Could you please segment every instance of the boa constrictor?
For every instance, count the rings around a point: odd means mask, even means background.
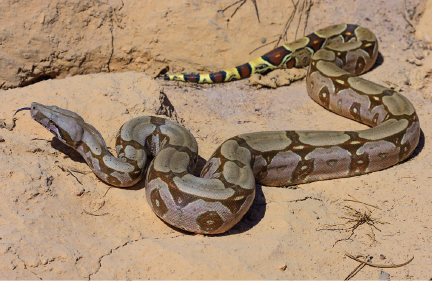
[[[375,62],[378,51],[378,43],[374,33],[360,26],[341,24],[325,28],[294,42],[278,48],[257,59],[236,68],[208,75],[175,75],[167,78],[198,82],[219,82],[248,77],[251,73],[267,71],[276,68],[310,66],[306,81],[308,94],[320,105],[340,115],[359,121],[373,128],[359,131],[278,131],[249,133],[232,137],[219,146],[205,165],[199,178],[191,174],[195,166],[198,154],[197,143],[192,134],[176,123],[157,117],[141,117],[130,120],[122,126],[117,136],[116,147],[118,158],[111,155],[98,131],[75,113],[55,106],[46,106],[36,103],[31,105],[31,116],[63,142],[77,150],[100,179],[112,185],[122,187],[131,186],[141,179],[148,155],[155,156],[147,168],[145,193],[152,210],[162,219],[173,226],[192,232],[211,234],[226,232],[240,220],[252,204],[255,194],[255,181],[271,186],[282,186],[327,179],[359,175],[387,168],[407,158],[413,151],[419,140],[419,121],[413,106],[404,96],[387,88],[355,76],[369,70]]]

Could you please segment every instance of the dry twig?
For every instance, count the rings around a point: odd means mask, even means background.
[[[238,7],[235,10],[230,17],[231,18],[235,15],[238,10],[245,4],[247,0],[239,0],[230,5],[226,7],[222,10],[220,11],[224,12],[231,7],[239,3],[240,3]],[[257,16],[258,22],[260,23],[259,13],[256,0],[251,0],[255,7],[255,9]]]
[[[399,68],[399,72],[400,72],[405,76],[407,80],[405,82],[406,85],[410,86],[411,84],[410,80],[407,74],[401,70]]]
[[[62,171],[66,172],[74,177],[77,180],[78,184],[79,182],[82,186],[83,184],[74,173],[75,172],[81,173],[82,174],[86,174],[90,172],[87,172],[74,169],[73,168],[69,169],[68,167],[64,167],[59,165],[57,165]]]
[[[294,40],[296,40],[301,21],[303,14],[306,14],[305,22],[304,26],[303,35],[304,37],[307,24],[310,10],[313,4],[312,0],[302,0],[303,1],[301,5],[301,7],[299,11],[299,18],[298,23],[295,34]],[[293,21],[296,14],[301,0],[299,0],[295,4],[293,0],[292,0],[291,1],[294,6],[294,9],[291,14],[286,23],[283,31],[279,36],[279,38],[274,48],[276,48],[279,44],[283,37],[287,42],[287,33],[290,26]]]
[[[97,214],[91,213],[83,209],[83,212],[89,215],[96,216],[104,216],[110,214],[108,213]]]
[[[389,265],[377,264],[371,263],[372,257],[372,256],[367,255],[366,257],[362,255],[358,255],[357,258],[350,254],[345,252],[345,255],[350,258],[355,260],[356,261],[360,262],[360,263],[345,279],[345,280],[349,280],[353,277],[363,268],[367,265],[372,267],[383,268],[395,268],[400,267],[406,265],[411,262],[414,258],[415,257],[413,257],[405,263],[393,265]],[[364,257],[365,259],[363,260],[359,259],[360,257]]]
[[[345,279],[343,280],[349,280],[357,274],[362,269],[366,266],[366,263],[365,262],[361,262]],[[367,262],[370,262],[372,259],[372,257],[367,256],[366,259]]]
[[[352,196],[348,194],[348,197],[349,195],[352,199],[353,200],[349,199],[344,199],[344,201],[347,201],[359,203],[372,207],[377,209],[381,209],[379,207],[366,203],[362,202],[358,200]]]
[[[105,197],[108,192],[112,187],[110,186],[109,185],[106,191],[102,197]]]
[[[396,268],[404,266],[410,263],[414,258],[414,255],[412,258],[405,262],[401,264],[392,265],[378,264],[374,264],[367,261],[364,261],[359,259],[348,253],[345,253],[345,255],[352,259],[365,264],[372,267],[383,268]]]
[[[278,39],[272,41],[266,44],[264,44],[256,48],[249,53],[249,55],[258,50],[262,48],[271,44],[276,43],[273,48],[274,49],[279,46],[280,43],[283,38],[285,42],[288,41],[287,34],[288,34],[288,30],[294,20],[296,14],[301,0],[299,0],[298,0],[296,4],[293,0],[291,0],[292,4],[293,4],[294,8],[285,24],[283,31],[278,35]],[[294,40],[298,39],[297,38],[297,34],[301,23],[301,21],[303,14],[307,14],[306,15],[303,32],[303,37],[305,32],[307,25],[310,10],[313,4],[312,0],[302,0],[304,2],[302,2],[300,11],[298,23],[295,34]],[[235,3],[240,2],[239,0]],[[258,11],[257,14],[258,16]]]
[[[288,29],[292,22],[294,18],[295,14],[297,10],[297,4],[295,4],[293,0],[291,0],[291,1],[294,6],[294,10],[292,12],[285,25],[283,32],[280,34],[276,44],[274,48],[276,48],[279,44],[282,38],[286,38]]]
[[[249,55],[256,51],[257,50],[264,47],[269,45],[277,41],[278,40],[274,40],[270,42],[260,46],[256,48],[249,53]]]

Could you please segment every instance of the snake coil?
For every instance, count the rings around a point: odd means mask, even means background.
[[[280,47],[246,64],[217,73],[196,75],[170,75],[165,79],[204,83],[225,82],[248,77],[254,73],[262,73],[278,68],[302,67],[310,65],[306,81],[308,95],[318,103],[333,112],[368,125],[373,128],[359,131],[284,131],[258,132],[239,135],[228,139],[219,146],[205,165],[199,178],[192,175],[198,155],[197,143],[192,134],[176,123],[157,117],[141,117],[130,120],[122,126],[117,135],[116,144],[117,157],[112,156],[98,131],[75,113],[61,108],[31,103],[31,117],[49,130],[64,143],[76,149],[99,178],[113,186],[126,187],[135,184],[143,177],[147,156],[153,155],[154,159],[148,166],[145,190],[148,202],[157,216],[173,226],[192,232],[209,234],[226,232],[240,220],[252,204],[255,194],[255,181],[271,186],[283,186],[327,179],[360,175],[389,167],[405,159],[412,153],[418,142],[420,132],[419,121],[413,105],[402,94],[356,76],[370,69],[375,62],[378,52],[378,41],[372,32],[360,26],[341,24],[322,29],[296,41]]]

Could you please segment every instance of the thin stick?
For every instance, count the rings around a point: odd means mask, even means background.
[[[272,41],[263,45],[260,46],[256,48],[249,53],[249,55],[261,48],[262,48],[273,43],[277,41],[278,40],[273,40],[275,41]]]
[[[255,7],[256,12],[258,20],[259,24],[260,22],[260,21],[258,9],[256,0],[251,0],[253,3]]]
[[[407,73],[405,73],[401,70],[399,68],[399,72],[400,72],[405,76],[407,80],[405,82],[406,85],[410,86],[411,84],[409,77],[405,74]]]
[[[236,9],[231,16],[231,18],[235,15],[238,10],[245,4],[247,0],[243,0],[243,1]]]
[[[88,212],[84,209],[83,208],[84,213],[89,214],[87,215],[98,216],[104,216],[110,214],[108,213],[96,214]]]
[[[352,259],[356,260],[357,261],[365,264],[372,267],[383,268],[396,268],[404,266],[410,263],[414,258],[414,256],[409,260],[408,261],[401,264],[392,265],[376,264],[371,263],[366,261],[363,261],[357,258],[350,254],[345,252],[345,255]]]
[[[378,207],[367,203],[362,202],[358,200],[352,196],[348,194],[348,197],[349,195],[352,199],[353,197],[353,200],[348,199],[344,199],[344,201],[348,201],[353,202],[360,203],[374,208],[382,210]]]
[[[71,174],[78,182],[79,183],[82,185],[84,185],[82,183],[74,174],[69,168],[66,168],[70,175]]]
[[[298,39],[297,38],[297,36],[298,30],[300,26],[301,20],[305,6],[306,2],[306,0],[304,0],[303,3],[303,5],[300,11],[299,20],[298,19],[298,24],[295,34],[294,40]]]
[[[240,2],[245,1],[247,0],[240,0],[238,1],[237,1],[234,3],[228,6],[224,9],[221,11],[223,12],[227,10],[229,8],[235,5]]]
[[[235,10],[230,17],[232,18],[241,7],[245,4],[247,0],[239,0],[228,6],[222,10],[220,11],[224,12],[229,8],[241,2],[242,2]],[[260,24],[260,20],[259,13],[256,0],[251,0],[255,7],[255,9],[258,21]]]
[[[104,195],[101,197],[105,197],[108,192],[108,191],[113,187],[109,186],[106,191]]]
[[[363,262],[361,263],[343,280],[349,280],[357,274],[362,269],[367,265],[365,264],[367,263]],[[367,261],[369,262],[371,261],[371,257],[367,257]]]
[[[72,168],[67,168],[71,171],[85,175],[90,174],[88,173],[92,173],[92,171],[84,171]]]
[[[306,11],[306,16],[304,29],[303,34],[304,37],[305,35],[305,34],[307,26],[309,16],[310,10],[313,4],[312,0],[310,0],[310,1],[309,5]]]
[[[290,1],[294,4],[294,9],[291,14],[286,23],[283,31],[279,37],[279,38],[274,48],[275,48],[279,45],[280,41],[283,38],[284,34],[285,36],[290,25],[294,18],[295,14],[297,10],[297,7],[298,1],[296,5],[293,0]]]

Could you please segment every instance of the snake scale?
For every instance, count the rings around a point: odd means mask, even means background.
[[[146,167],[145,190],[147,200],[156,215],[169,224],[191,232],[211,234],[226,232],[240,220],[252,204],[255,194],[255,182],[270,186],[283,186],[321,180],[359,175],[387,168],[405,159],[412,153],[418,142],[420,132],[419,121],[413,105],[399,93],[356,76],[368,70],[374,65],[378,52],[378,42],[374,34],[367,29],[356,25],[341,24],[324,28],[298,40],[280,47],[242,66],[211,74],[197,75],[171,75],[164,79],[203,83],[224,82],[247,77],[254,73],[264,73],[276,68],[302,67],[310,65],[306,81],[308,93],[313,100],[333,112],[373,127],[359,131],[274,131],[249,133],[232,137],[219,146],[205,165],[199,178],[191,174],[196,164],[198,153],[197,142],[190,132],[174,122],[157,117],[139,117],[126,122],[119,130],[116,140],[117,158],[111,154],[99,132],[75,113],[58,107],[32,103],[30,110],[32,118],[49,130],[61,141],[79,152],[96,175],[108,184],[120,187],[127,187],[135,184],[142,178]],[[146,163],[149,156],[154,157],[150,164]]]

